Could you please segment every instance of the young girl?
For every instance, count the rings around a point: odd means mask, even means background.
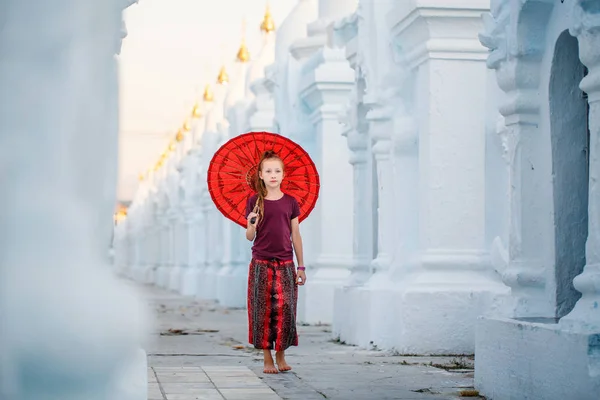
[[[303,265],[303,252],[298,217],[300,213],[298,202],[295,198],[282,192],[280,186],[284,177],[284,163],[273,151],[266,151],[261,158],[257,172],[257,194],[250,197],[246,205],[247,225],[246,238],[254,243],[252,250],[252,258],[249,269],[248,296],[249,342],[264,352],[264,372],[272,374],[291,370],[285,359],[285,350],[289,347],[298,345],[296,325],[297,285],[304,285],[306,281],[305,269]],[[294,266],[292,247],[296,255],[298,266],[297,273]],[[272,348],[276,350],[276,368],[271,352]]]

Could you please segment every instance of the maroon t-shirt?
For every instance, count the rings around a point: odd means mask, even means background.
[[[260,219],[257,227],[257,231],[252,250],[252,258],[260,260],[267,260],[276,259],[284,261],[293,260],[293,251],[291,237],[291,220],[300,215],[300,209],[297,200],[292,196],[284,194],[282,198],[278,200],[264,200],[264,215],[259,216]],[[251,213],[256,204],[258,195],[256,194],[248,199],[246,207],[246,217]]]

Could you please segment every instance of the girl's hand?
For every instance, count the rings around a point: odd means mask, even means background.
[[[259,216],[257,212],[258,210],[257,206],[255,206],[254,210],[247,216],[248,226],[251,226],[255,228],[255,230],[259,219]],[[255,218],[254,223],[252,223],[252,219]]]
[[[305,284],[306,282],[306,274],[304,270],[299,270],[301,271],[297,271],[297,279],[296,283],[301,286]]]

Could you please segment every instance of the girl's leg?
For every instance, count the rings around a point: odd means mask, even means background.
[[[288,371],[292,369],[287,363],[285,359],[285,351],[277,351],[276,354],[276,360],[279,371],[283,372]]]
[[[277,374],[278,372],[277,367],[276,369],[275,365],[271,352],[271,350],[267,349],[263,349],[264,357],[264,368],[263,372],[267,374]]]

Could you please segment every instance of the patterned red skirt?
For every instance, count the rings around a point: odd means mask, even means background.
[[[295,266],[293,261],[261,260],[252,259],[249,267],[248,288],[248,297],[249,343],[258,349],[266,349],[282,351],[292,346],[298,346],[298,341],[296,326],[296,313],[298,290],[297,291]]]

